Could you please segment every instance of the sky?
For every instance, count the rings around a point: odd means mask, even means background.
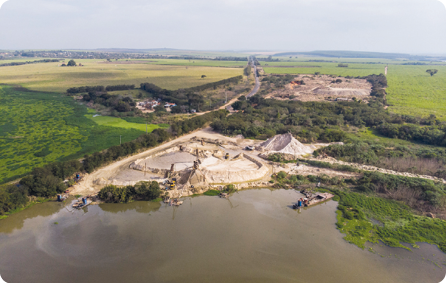
[[[387,52],[399,52],[415,54],[446,54],[446,0],[274,0],[89,0],[0,0],[0,49],[84,49],[107,48],[131,48],[135,49],[168,48],[198,50],[259,50],[282,51],[343,50]]]

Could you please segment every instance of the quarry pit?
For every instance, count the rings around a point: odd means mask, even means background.
[[[281,171],[298,173],[298,167],[294,164],[280,164],[271,162],[267,160],[269,154],[279,153],[292,159],[309,155],[317,149],[327,144],[303,145],[290,134],[277,135],[265,141],[260,141],[245,139],[241,136],[233,137],[227,137],[214,132],[207,128],[179,138],[158,147],[118,161],[85,176],[82,181],[74,186],[70,194],[88,195],[97,193],[100,189],[107,185],[125,186],[135,184],[142,181],[157,181],[170,197],[175,198],[203,193],[210,189],[220,190],[230,184],[238,189],[254,187],[268,187],[272,174]],[[310,169],[306,168],[304,173],[311,174]],[[175,185],[171,186],[172,180],[175,180]]]

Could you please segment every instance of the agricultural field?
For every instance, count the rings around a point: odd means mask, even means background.
[[[243,74],[243,68],[230,68],[226,67],[222,68],[207,66],[193,66],[192,61],[190,66],[168,65],[157,65],[155,60],[137,60],[145,63],[129,64],[122,61],[107,63],[102,60],[97,59],[85,60],[74,60],[78,63],[82,63],[83,67],[59,67],[60,63],[44,63],[16,66],[0,67],[0,71],[1,83],[19,85],[35,91],[52,92],[65,92],[67,88],[89,85],[105,85],[134,84],[138,87],[140,83],[154,83],[160,87],[172,90],[196,86],[237,76]],[[207,77],[201,78],[202,74]],[[240,67],[240,62],[236,64]]]
[[[387,99],[390,106],[389,110],[394,113],[424,117],[434,114],[441,120],[446,120],[446,65],[416,65],[402,65],[391,63],[389,65]],[[323,74],[327,74],[343,76],[366,76],[372,74],[377,74],[384,73],[385,64],[350,64],[348,68],[343,68],[337,67],[338,63],[314,62],[268,62],[266,67],[263,61],[262,66],[266,73],[281,74],[313,74],[316,72]],[[437,69],[438,73],[432,77],[424,71],[428,69]]]
[[[190,66],[201,66],[218,67],[241,68],[245,68],[247,65],[248,61],[237,61],[203,60],[196,60],[192,59],[188,60],[178,59],[156,59],[154,60],[146,60],[150,63],[148,64],[167,65]]]
[[[372,74],[377,74],[384,73],[385,64],[364,64],[360,63],[350,64],[348,68],[342,68],[338,67],[338,63],[316,62],[261,62],[261,65],[266,73],[281,74],[314,74],[315,72],[319,72],[322,74],[342,76],[366,76]]]
[[[116,118],[100,117],[105,120],[96,122],[94,118],[90,119],[89,115],[94,116],[88,108],[69,97],[51,93],[25,91],[27,90],[8,86],[0,86],[0,146],[0,183],[12,180],[29,172],[34,168],[56,161],[79,158],[87,154],[99,151],[119,144],[120,136],[122,136],[122,142],[132,141],[145,132],[145,124],[133,123]],[[157,125],[149,125],[149,132],[160,126]]]
[[[144,123],[132,123],[120,118],[107,116],[99,116],[92,114],[86,114],[85,116],[89,119],[93,121],[97,124],[101,126],[115,127],[119,128],[130,129],[134,129],[145,132],[146,130],[146,124]],[[151,124],[147,125],[147,132],[151,132],[155,129],[160,128],[160,126],[158,125]],[[164,128],[168,128],[170,126],[163,123],[162,127]]]
[[[436,115],[438,119],[446,121],[446,66],[406,66],[396,65],[394,66],[389,66],[388,84],[389,86],[387,90],[388,94],[387,98],[392,112],[409,115],[425,117],[431,114]],[[437,69],[438,73],[432,77],[424,71],[433,68]]]

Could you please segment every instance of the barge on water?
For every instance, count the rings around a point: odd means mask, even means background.
[[[72,205],[72,207],[76,209],[80,209],[85,207],[91,204],[92,202],[92,200],[89,200],[86,196],[85,198],[81,198],[81,200],[79,200]]]
[[[297,209],[303,206],[307,207],[326,201],[331,199],[335,196],[334,195],[329,193],[305,193],[306,197],[298,200],[298,203],[297,203],[293,205],[293,209]]]

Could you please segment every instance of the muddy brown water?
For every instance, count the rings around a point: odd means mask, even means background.
[[[378,244],[373,246],[375,253],[360,249],[342,239],[343,235],[335,228],[335,212],[337,203],[332,201],[307,209],[295,211],[288,206],[301,195],[295,191],[259,189],[242,191],[232,196],[229,200],[205,196],[186,198],[184,204],[177,208],[151,202],[136,202],[128,204],[106,204],[88,207],[83,210],[70,212],[68,207],[58,203],[48,203],[37,205],[0,221],[0,274],[7,283],[24,282],[187,282],[339,282],[345,283],[390,282],[440,282],[446,272],[446,256],[434,246],[420,243],[420,248],[411,252],[403,249],[391,248]]]

